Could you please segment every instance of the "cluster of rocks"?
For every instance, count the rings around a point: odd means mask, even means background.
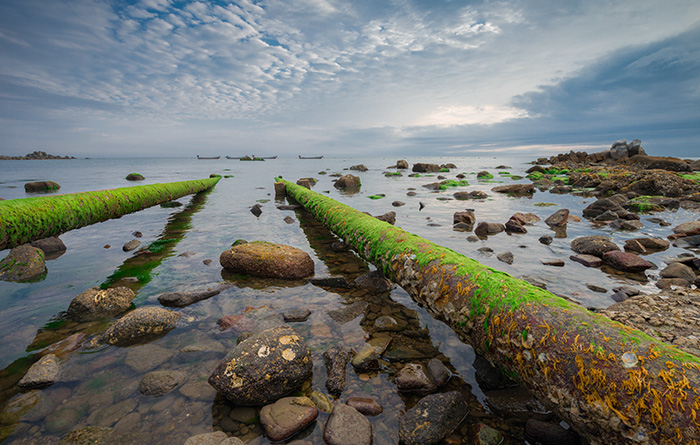
[[[60,156],[49,154],[45,152],[41,151],[35,151],[24,156],[10,156],[0,155],[0,160],[38,160],[61,159],[75,159],[75,157],[69,156]]]
[[[50,260],[60,257],[66,250],[65,244],[57,237],[49,237],[16,247],[10,250],[9,254],[0,262],[0,281],[30,282],[40,279],[47,274],[46,260]]]

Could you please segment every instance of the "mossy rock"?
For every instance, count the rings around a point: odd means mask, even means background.
[[[25,192],[32,193],[51,191],[59,190],[61,187],[59,184],[53,181],[36,181],[32,182],[25,183],[24,188],[25,188]]]
[[[44,254],[41,249],[24,244],[11,250],[7,257],[0,261],[0,280],[6,281],[21,282],[33,281],[42,277],[46,274],[46,268]]]
[[[141,181],[145,179],[144,176],[138,173],[131,173],[127,175],[125,179],[129,181]]]

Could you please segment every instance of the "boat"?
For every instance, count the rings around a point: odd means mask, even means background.
[[[220,159],[220,156],[212,157],[203,157],[199,155],[197,155],[197,159],[204,160],[213,160]]]
[[[277,159],[277,156],[270,156],[268,157],[261,157],[261,159]]]
[[[321,159],[324,157],[322,156],[304,156],[298,155],[299,159]]]
[[[232,157],[227,155],[226,157],[227,159],[236,160],[240,160],[244,158],[245,157]]]

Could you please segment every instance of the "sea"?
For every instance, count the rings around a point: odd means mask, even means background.
[[[331,247],[336,238],[306,211],[278,209],[289,202],[274,196],[274,177],[316,179],[312,190],[375,216],[394,210],[398,227],[515,276],[535,278],[549,290],[591,308],[608,307],[615,287],[632,286],[651,294],[663,263],[685,251],[674,247],[644,257],[658,266],[641,275],[629,276],[610,269],[589,268],[570,260],[572,239],[588,235],[608,235],[620,246],[626,239],[643,236],[666,237],[674,225],[697,219],[697,215],[682,209],[640,216],[645,228],[635,232],[621,232],[583,220],[569,222],[565,231],[554,232],[543,220],[563,207],[576,217],[595,199],[584,192],[560,195],[541,190],[528,197],[512,197],[491,191],[497,185],[531,182],[524,177],[533,157],[410,157],[406,161],[457,165],[448,172],[409,177],[410,170],[394,176],[397,157],[324,157],[320,159],[279,158],[249,163],[233,159],[159,158],[0,161],[0,199],[21,199],[39,196],[24,191],[26,181],[52,180],[62,187],[52,195],[206,178],[215,173],[223,177],[211,191],[179,198],[174,206],[158,206],[60,234],[67,251],[46,261],[48,274],[37,282],[0,282],[0,440],[4,443],[56,443],[72,431],[89,426],[112,428],[113,443],[182,443],[192,435],[221,430],[254,444],[269,443],[259,422],[259,407],[233,407],[209,386],[206,379],[226,353],[236,345],[239,332],[221,331],[216,323],[222,316],[247,314],[257,320],[292,309],[305,308],[312,312],[307,321],[290,323],[308,342],[314,357],[314,377],[301,390],[327,403],[344,401],[351,396],[373,397],[385,408],[382,414],[370,418],[375,444],[398,443],[398,418],[421,397],[396,391],[395,376],[404,365],[439,358],[453,374],[449,384],[440,390],[461,390],[471,411],[452,436],[453,443],[467,439],[476,424],[485,424],[499,431],[508,443],[523,443],[526,413],[510,411],[500,405],[503,395],[485,387],[476,374],[474,349],[460,340],[447,325],[433,318],[400,287],[386,292],[324,287],[302,279],[290,282],[233,276],[222,269],[218,257],[237,240],[259,240],[290,245],[306,251],[315,262],[315,278],[343,276],[349,281],[375,268],[352,252],[338,252]],[[157,298],[163,293],[207,290],[225,283],[228,287],[218,295],[178,310],[183,315],[176,328],[155,342],[127,347],[95,346],[93,340],[114,320],[75,324],[64,315],[73,297],[90,288],[125,278],[122,283],[136,291],[135,307],[159,306]],[[391,315],[405,329],[391,340],[378,371],[360,372],[348,367],[347,388],[337,399],[326,392],[323,353],[334,344],[356,349],[378,334],[373,322],[382,315]],[[472,208],[478,221],[505,223],[514,212],[533,212],[542,219],[523,234],[502,233],[482,239],[467,238],[474,234],[453,229],[453,213]],[[60,356],[62,373],[60,381],[43,390],[19,391],[17,382],[31,365],[50,350]],[[140,380],[150,371],[167,369],[185,372],[188,380],[164,396],[154,398],[139,393]],[[329,413],[322,411],[316,421],[288,441],[295,443],[323,443],[322,434]],[[370,303],[364,313],[346,323],[336,323],[328,313],[359,300]],[[334,188],[335,174],[360,176],[362,188],[354,193]],[[469,185],[435,191],[422,186],[463,173]],[[137,238],[142,248],[161,243],[160,253],[143,257],[138,249],[126,253],[121,246]],[[453,192],[478,190],[489,194],[487,200],[453,200]],[[131,172],[141,173],[146,179],[135,184],[124,179]],[[498,260],[498,253],[512,252],[512,265]],[[543,260],[563,259],[564,267],[544,266]],[[491,180],[477,180],[477,173],[486,170],[494,176]],[[670,228],[648,220],[652,216],[666,220]],[[545,246],[538,239],[551,234],[554,242]],[[255,217],[250,208],[259,203],[262,213]],[[368,171],[348,170],[362,163]],[[606,292],[591,291],[592,284]]]

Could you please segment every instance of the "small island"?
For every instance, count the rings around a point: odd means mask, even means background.
[[[0,160],[38,160],[61,159],[76,159],[75,157],[69,156],[60,156],[49,154],[45,152],[41,151],[35,151],[32,153],[30,153],[25,156],[10,156],[0,155]]]

